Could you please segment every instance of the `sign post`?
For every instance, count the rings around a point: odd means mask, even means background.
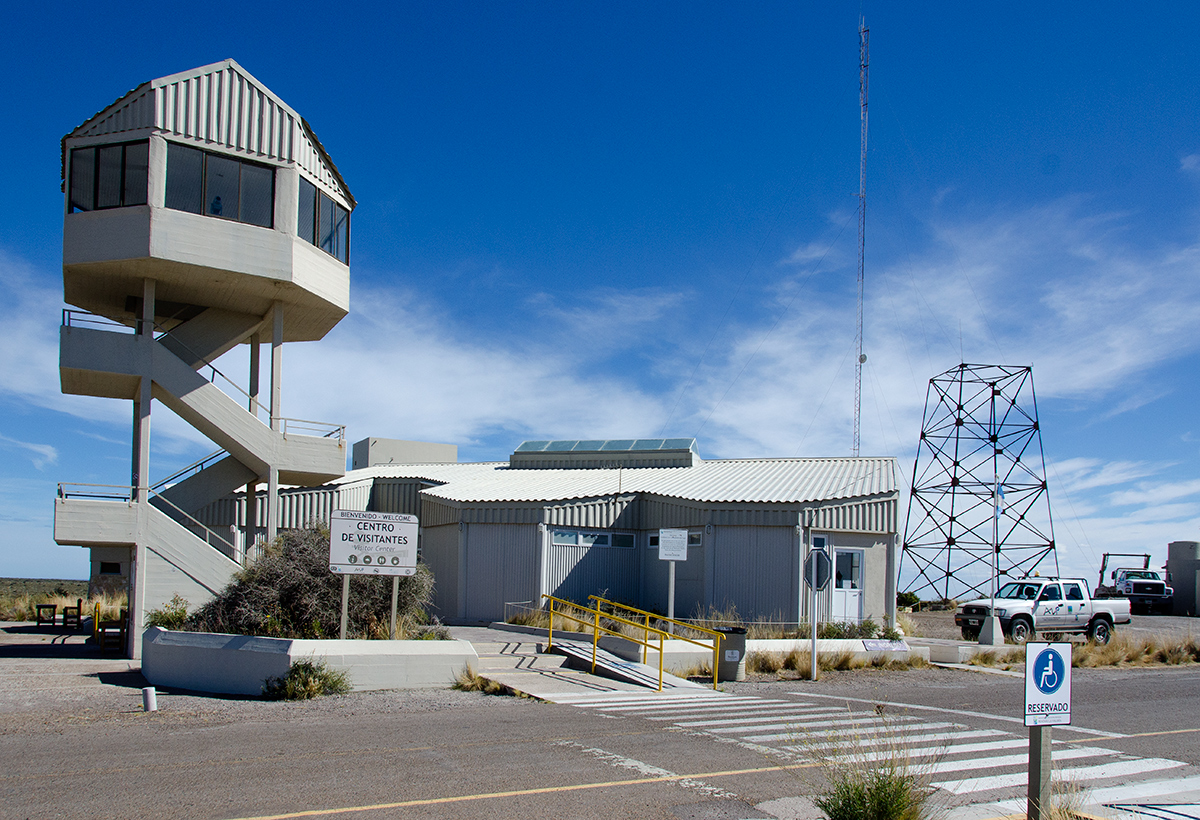
[[[810,589],[811,662],[810,679],[815,682],[818,678],[817,619],[817,592],[823,590],[829,582],[832,568],[832,564],[827,552],[823,549],[810,548],[804,564],[804,573],[805,581]]]
[[[659,559],[669,561],[668,578],[668,611],[667,616],[672,622],[674,618],[676,570],[675,561],[686,561],[687,553],[688,529],[659,529]],[[668,623],[668,631],[674,635],[674,623]]]
[[[330,526],[330,571],[343,575],[340,638],[345,640],[348,623],[349,576],[356,574],[393,576],[391,624],[391,637],[395,639],[399,577],[414,575],[416,571],[419,522],[416,516],[401,514],[345,510],[336,510],[331,513]]]
[[[1027,807],[1027,820],[1039,820],[1049,816],[1051,796],[1051,726],[1056,725],[1069,725],[1071,721],[1071,690],[1072,644],[1068,642],[1052,643],[1031,643],[1026,643],[1025,708],[1025,724],[1030,730]]]

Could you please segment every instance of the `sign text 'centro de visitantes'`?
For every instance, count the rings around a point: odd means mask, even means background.
[[[417,517],[412,515],[348,510],[336,510],[331,513],[330,570],[335,573],[404,576],[414,575],[416,570],[419,523]]]

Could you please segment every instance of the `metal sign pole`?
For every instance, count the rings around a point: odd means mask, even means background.
[[[669,620],[668,627],[669,634],[674,634],[676,574],[676,561],[669,561],[668,582],[668,611],[667,615]]]
[[[390,629],[390,640],[396,640],[396,631],[398,600],[398,591],[400,576],[392,576],[391,612]]]
[[[817,561],[812,559],[810,570],[810,594],[811,658],[810,681],[818,681],[817,621]]]
[[[344,574],[343,577],[341,607],[340,630],[339,638],[343,640],[346,640],[348,621],[348,605],[349,583],[350,578],[348,574]]]
[[[1051,744],[1052,726],[1029,726],[1028,786],[1027,799],[1027,820],[1039,820],[1050,816],[1052,768],[1051,757]]]

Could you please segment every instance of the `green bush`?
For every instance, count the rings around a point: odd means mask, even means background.
[[[147,614],[146,625],[152,627],[159,627],[170,630],[180,630],[186,625],[188,617],[188,601],[176,593],[170,601],[161,608],[150,610]]]
[[[901,592],[897,594],[896,602],[898,607],[914,607],[921,603],[920,596],[913,592]]]
[[[342,576],[329,570],[329,529],[322,524],[303,529],[284,531],[267,549],[263,556],[237,573],[228,587],[188,618],[187,630],[293,638],[337,637],[340,633]],[[350,576],[347,637],[387,639],[390,622],[392,579],[388,576]],[[399,579],[398,622],[416,627],[427,622],[425,609],[432,600],[434,581],[430,570],[422,563],[414,575]]]
[[[876,769],[844,769],[831,779],[831,790],[826,794],[815,798],[814,803],[832,820],[920,820],[924,815],[926,792],[915,779],[900,767],[884,766]]]
[[[265,680],[263,686],[263,697],[274,700],[300,700],[309,699],[324,695],[334,695],[347,694],[352,689],[348,674],[344,671],[330,669],[325,661],[307,660],[293,662],[285,677],[270,677]]]

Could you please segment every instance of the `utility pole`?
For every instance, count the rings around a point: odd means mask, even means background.
[[[853,434],[852,456],[858,457],[860,453],[860,428],[862,367],[866,360],[863,350],[863,329],[866,207],[866,171],[868,124],[868,103],[869,31],[865,23],[865,18],[860,18],[860,97],[861,119],[859,211],[859,261],[857,281],[856,346]]]

